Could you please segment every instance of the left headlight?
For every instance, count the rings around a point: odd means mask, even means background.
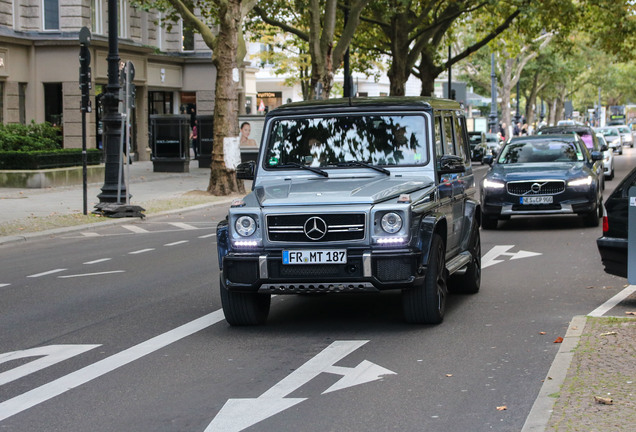
[[[384,215],[381,219],[381,227],[386,233],[393,234],[399,231],[403,225],[403,221],[401,216],[394,212],[389,212]]]
[[[484,188],[501,189],[505,187],[505,185],[503,182],[495,181],[487,179],[484,179],[483,184]]]
[[[256,230],[257,225],[255,220],[250,216],[240,216],[235,223],[235,227],[236,231],[240,236],[245,237],[251,236]]]
[[[587,177],[574,180],[568,182],[568,186],[587,186],[591,185],[592,181],[592,176],[587,176]]]

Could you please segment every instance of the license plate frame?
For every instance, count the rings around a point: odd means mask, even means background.
[[[544,205],[553,204],[553,196],[549,195],[545,196],[533,196],[521,197],[519,202],[523,205]]]
[[[285,265],[305,265],[328,264],[347,264],[347,249],[299,249],[297,250],[282,250],[282,263]]]

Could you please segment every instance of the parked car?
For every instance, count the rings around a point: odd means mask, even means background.
[[[481,184],[482,224],[483,229],[496,229],[499,219],[505,219],[515,215],[576,214],[582,216],[589,226],[598,226],[602,213],[602,195],[597,165],[602,165],[603,154],[599,151],[589,152],[585,144],[577,134],[566,135],[540,135],[517,137],[506,143],[496,160],[488,156],[484,157],[484,162],[492,165]]]
[[[251,193],[231,204],[228,215],[217,227],[221,304],[229,325],[252,325],[264,323],[268,317],[271,294],[358,293],[401,290],[403,315],[407,322],[436,324],[443,320],[448,289],[475,294],[480,288],[481,258],[478,203],[463,109],[457,101],[432,98],[386,98],[349,98],[291,103],[272,110],[266,115],[258,160],[237,165],[237,178],[253,180]]]
[[[619,131],[616,127],[610,126],[593,129],[596,131],[596,132],[601,134],[604,136],[608,146],[610,148],[616,153],[622,156],[623,152],[623,142],[622,137]]]
[[[607,148],[603,152],[603,159],[604,177],[608,180],[613,180],[615,171],[614,168],[614,161],[613,150],[609,148],[606,142],[604,135],[600,133],[597,133],[597,137],[602,148]]]
[[[503,143],[499,135],[495,133],[486,133],[486,137],[487,153],[496,156],[499,152]]]
[[[607,273],[623,277],[627,277],[628,255],[628,227],[629,205],[629,189],[636,185],[636,168],[634,168],[618,185],[606,200],[605,205],[606,212],[603,218],[603,236],[597,239],[597,245],[601,258],[603,264]]]
[[[481,161],[483,156],[485,153],[487,148],[486,143],[486,136],[485,132],[472,131],[468,133],[471,155],[471,161]]]
[[[628,126],[624,125],[618,125],[620,126],[616,126],[616,127],[621,135],[623,144],[632,148],[634,147],[634,139],[632,133],[632,132]]]
[[[592,128],[584,125],[577,125],[573,126],[567,125],[565,126],[550,126],[541,128],[538,133],[539,135],[552,134],[570,134],[575,133],[580,136],[590,152],[602,152],[605,150],[599,142],[595,132]],[[605,186],[604,181],[603,164],[601,163],[595,165],[596,173],[601,182],[601,190],[604,190]]]

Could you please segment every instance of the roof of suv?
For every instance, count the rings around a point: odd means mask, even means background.
[[[372,109],[381,109],[389,111],[404,109],[425,109],[429,110],[433,108],[446,109],[461,109],[464,107],[458,102],[453,100],[428,97],[372,97],[370,98],[341,98],[321,100],[306,101],[289,103],[276,108],[269,112],[267,116],[295,114],[303,112],[340,111],[356,111]]]

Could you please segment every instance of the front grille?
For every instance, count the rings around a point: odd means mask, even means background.
[[[315,243],[360,240],[365,239],[365,213],[348,214],[339,213],[337,214],[304,214],[282,215],[267,215],[267,231],[269,240],[273,242],[306,242]],[[309,231],[314,225],[314,218],[319,218],[318,224],[322,224],[322,220],[326,226],[326,231],[322,237],[316,238],[322,233],[316,232],[307,234],[306,231]]]
[[[557,210],[561,210],[562,208],[560,204],[546,204],[528,205],[524,205],[518,204],[520,205],[512,205],[512,211],[542,211]]]
[[[344,281],[348,278],[359,278],[363,277],[363,269],[361,257],[349,257],[347,264],[300,264],[288,265],[282,264],[282,261],[276,260],[268,260],[268,270],[269,278],[273,280],[279,279],[294,280],[321,280],[337,278]]]
[[[526,195],[532,195],[536,194],[543,195],[552,195],[564,192],[565,188],[565,182],[560,180],[552,181],[539,180],[537,181],[509,182],[507,184],[507,189],[509,194],[521,196]]]

